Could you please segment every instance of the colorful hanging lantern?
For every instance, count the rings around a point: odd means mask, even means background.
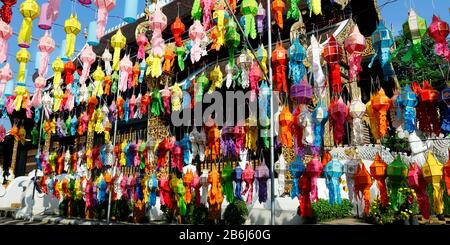
[[[400,199],[399,192],[399,188],[405,186],[408,174],[408,168],[406,164],[402,162],[402,161],[399,154],[390,165],[387,167],[387,171],[386,172],[388,177],[388,181],[391,192],[390,196],[390,200],[394,209],[397,210],[399,209]]]
[[[306,69],[303,63],[305,58],[306,58],[306,50],[300,43],[298,38],[299,37],[295,38],[292,44],[289,49],[289,75],[287,76],[293,80],[294,86],[300,83],[300,82],[304,77],[306,73]]]
[[[215,161],[219,155],[220,153],[220,131],[216,125],[214,123],[214,125],[211,129],[207,131],[207,138],[208,146],[206,154],[206,157],[211,157],[211,160]]]
[[[97,22],[95,21],[91,21],[89,24],[88,28],[88,32],[87,43],[92,46],[98,46],[99,44],[99,39],[98,39],[96,34],[97,28]]]
[[[430,108],[437,108],[438,102],[439,93],[433,88],[431,84],[426,81],[423,82],[423,86],[421,89],[419,84],[415,82],[413,84],[413,88],[414,92],[418,95],[419,99],[418,105],[416,109],[417,115],[417,120],[419,123],[419,129],[423,132],[430,134],[434,133],[435,135],[439,135],[440,131],[438,110],[430,110]]]
[[[229,53],[229,63],[228,63],[231,68],[234,68],[234,58],[235,48],[236,50],[240,43],[240,36],[238,32],[237,31],[237,24],[231,19],[226,25],[226,29],[225,40]]]
[[[94,3],[97,7],[98,8],[97,17],[98,15],[97,22],[97,39],[101,39],[105,33],[105,28],[107,24],[108,18],[108,13],[114,8],[116,4],[116,0],[95,0]]]
[[[314,146],[318,147],[322,146],[322,142],[324,133],[324,128],[326,123],[328,119],[328,111],[325,105],[324,101],[320,100],[317,105],[312,114],[313,119],[314,123]]]
[[[301,177],[305,171],[305,166],[302,160],[301,159],[300,155],[297,155],[293,162],[289,165],[289,170],[291,175],[292,181],[292,186],[290,195],[293,200],[295,197],[299,198],[300,196],[299,183],[300,176]]]
[[[311,64],[312,73],[314,78],[315,95],[321,98],[325,98],[325,77],[323,73],[321,62],[322,54],[323,50],[321,46],[313,34],[311,37],[311,44],[309,48],[308,49],[308,59]]]
[[[300,0],[291,0],[290,2],[290,6],[287,13],[287,19],[291,19],[297,21],[299,20],[301,14],[298,6],[300,2]]]
[[[59,15],[60,3],[61,0],[49,0],[49,5],[48,14],[52,16],[52,22],[53,22],[57,19]]]
[[[378,128],[379,136],[383,137],[387,132],[388,127],[389,123],[387,119],[387,112],[391,106],[392,102],[390,98],[386,96],[386,95],[383,89],[380,89],[377,94],[373,97],[371,104],[373,111],[377,113],[378,123]]]
[[[92,77],[94,80],[94,87],[92,93],[93,96],[101,97],[103,94],[103,86],[102,84],[104,80],[105,76],[105,74],[101,68],[101,66],[97,66],[97,68],[92,75]]]
[[[194,21],[193,25],[189,28],[189,35],[190,39],[194,42],[190,50],[191,56],[191,62],[194,63],[199,61],[202,55],[204,55],[204,51],[201,45],[202,40],[206,37],[206,33],[200,21]]]
[[[275,18],[276,23],[280,29],[283,29],[283,13],[285,9],[285,2],[284,4],[283,0],[274,0],[271,5],[272,10]]]
[[[282,43],[277,43],[277,47],[275,49],[272,54],[272,64],[274,68],[273,81],[276,85],[276,89],[274,89],[275,91],[287,93],[288,89],[287,87],[286,74],[286,68],[288,61],[287,51],[284,47]]]
[[[12,71],[8,62],[4,67],[0,69],[0,98],[2,97],[6,87],[6,85],[8,82],[8,81],[12,80],[13,76]]]
[[[306,169],[306,175],[309,177],[310,181],[310,188],[311,192],[310,196],[312,202],[316,202],[320,199],[318,199],[318,195],[317,178],[321,175],[323,168],[322,164],[319,159],[319,156],[316,154],[314,154],[313,159],[307,164]]]
[[[211,187],[208,193],[209,215],[210,219],[220,219],[221,212],[221,207],[224,197],[223,197],[221,185],[220,180],[220,175],[217,169],[217,167],[214,163],[212,170],[208,175],[207,179],[207,183],[211,185]]]
[[[373,163],[371,164],[370,169],[371,176],[377,181],[377,186],[380,193],[382,208],[387,207],[389,201],[389,197],[387,191],[386,185],[387,171],[388,165],[382,160],[380,156],[377,151],[376,157]]]
[[[255,177],[258,182],[258,199],[260,203],[266,202],[267,200],[267,181],[270,177],[269,169],[268,168],[265,162],[265,161],[264,157],[261,164],[256,167],[255,172]]]
[[[242,179],[245,183],[245,185],[244,189],[241,194],[243,195],[247,195],[247,199],[246,203],[248,204],[252,204],[253,190],[253,184],[255,172],[252,167],[251,164],[247,164],[245,169],[242,174]]]
[[[114,48],[113,61],[112,69],[115,71],[119,71],[119,67],[120,55],[121,49],[123,49],[125,47],[126,43],[126,37],[122,34],[121,29],[119,29],[116,34],[112,36],[111,41],[111,46]],[[99,1],[104,1],[102,0],[96,0],[96,2]]]
[[[362,118],[366,113],[366,108],[365,104],[361,102],[361,98],[359,97],[354,99],[353,100],[349,107],[349,112],[352,118],[352,141],[354,145],[359,145],[364,144],[364,138],[363,134],[364,126],[362,122]]]
[[[305,78],[298,84],[293,84],[291,87],[291,94],[290,96],[292,101],[294,101],[300,104],[304,104],[309,105],[312,101],[313,91],[312,87]]]
[[[48,69],[48,63],[50,55],[53,51],[55,48],[55,42],[48,31],[45,34],[39,41],[38,47],[41,54],[40,64],[38,72],[40,76],[45,77],[46,77]]]
[[[334,155],[330,162],[329,161],[323,170],[326,178],[326,184],[329,191],[329,203],[332,205],[336,203],[340,205],[342,203],[341,194],[340,183],[340,179],[342,175],[344,170],[344,166],[343,165],[336,157],[336,155]]]
[[[32,23],[34,19],[38,17],[40,12],[40,8],[38,4],[37,4],[35,0],[26,0],[21,4],[20,8],[20,12],[24,18],[20,30],[18,37],[18,43],[19,47],[24,48],[29,48],[31,43],[32,27]]]
[[[394,44],[394,40],[392,32],[386,28],[384,22],[381,20],[376,29],[372,35],[372,39],[373,47],[375,51],[375,54],[372,59],[368,67],[372,69],[372,67],[376,57],[380,62],[385,80],[394,75],[394,71],[390,62],[391,56],[390,49]]]
[[[91,65],[95,62],[96,58],[96,55],[94,51],[93,50],[92,46],[88,45],[83,49],[83,50],[80,55],[80,59],[83,64],[83,67],[81,75],[79,81],[80,84],[85,84],[86,80],[88,79],[91,67]]]
[[[435,51],[437,55],[443,57],[449,61],[450,61],[450,51],[448,47],[448,43],[446,39],[450,31],[448,23],[447,23],[438,17],[434,15],[433,14],[432,22],[429,27],[428,29],[428,33],[430,37],[434,39],[436,43],[435,46]]]
[[[19,64],[19,70],[17,76],[17,81],[24,82],[25,82],[26,62],[27,64],[30,59],[30,55],[28,51],[26,49],[22,48],[17,52],[16,57],[16,59]]]
[[[244,22],[244,30],[246,37],[250,36],[253,39],[255,39],[257,34],[255,18],[258,12],[258,5],[256,1],[257,0],[243,0],[241,4],[241,10],[243,15],[241,18],[241,22]]]
[[[336,40],[332,33],[327,44],[324,46],[323,53],[324,58],[327,62],[329,66],[329,78],[331,82],[332,89],[334,94],[338,94],[342,92],[342,85],[340,72],[339,63],[341,61],[343,54],[343,50],[340,44]]]
[[[436,215],[440,215],[443,213],[444,209],[443,193],[444,191],[441,186],[441,182],[443,178],[443,166],[435,157],[433,153],[430,150],[428,153],[427,160],[425,164],[422,168],[423,177],[424,177],[428,184],[432,184],[433,190],[433,205],[434,211]]]
[[[310,11],[310,18],[313,12],[315,15],[322,15],[321,6],[321,0],[307,0]]]
[[[344,128],[344,124],[348,115],[349,111],[349,109],[347,105],[343,102],[342,97],[339,97],[339,99],[334,98],[330,104],[329,112],[329,116],[330,122],[333,127],[333,132],[335,144],[338,145],[342,143],[343,141]]]
[[[350,160],[346,162],[344,166],[344,172],[346,176],[346,179],[348,191],[349,200],[353,203],[354,191],[354,177],[356,173],[358,166],[358,162],[355,160]]]
[[[366,48],[366,44],[365,37],[361,34],[357,25],[355,24],[352,31],[349,36],[345,39],[344,44],[345,49],[349,54],[348,58],[348,62],[350,69],[349,74],[351,82],[359,78],[359,74],[362,70],[361,64],[362,60],[362,53]]]
[[[110,76],[112,72],[112,69],[111,62],[113,58],[113,57],[108,48],[106,48],[103,53],[101,58],[103,61],[105,65],[105,71],[107,76]],[[119,51],[120,53],[120,49],[121,49],[120,47]],[[120,60],[120,57],[119,58]]]
[[[209,94],[213,93],[216,89],[220,89],[222,86],[223,75],[221,71],[220,66],[216,65],[212,71],[210,73],[210,78],[211,84],[210,88],[208,92]]]
[[[200,5],[202,8],[202,12],[203,22],[202,24],[204,28],[206,31],[210,29],[211,28],[212,16],[212,11],[214,7],[214,3],[215,4],[213,0],[200,0]]]
[[[64,29],[66,33],[66,48],[65,55],[70,58],[73,54],[75,49],[76,41],[76,35],[80,32],[81,28],[81,24],[78,20],[76,15],[71,14],[69,18],[65,21],[64,25]]]
[[[6,22],[6,23],[10,24],[12,17],[12,8],[17,2],[17,0],[2,0],[3,4],[3,5],[0,10],[0,14],[2,21]]]
[[[124,12],[124,21],[128,23],[135,23],[137,19],[138,9],[139,0],[128,0],[125,5]]]
[[[211,38],[213,42],[211,49],[213,49],[217,51],[219,51],[221,47],[225,44],[225,24],[228,20],[229,22],[230,17],[228,13],[225,9],[223,0],[222,2],[221,0],[217,6],[213,14],[214,22],[216,23],[215,27],[211,31]]]
[[[411,46],[406,54],[402,58],[402,62],[410,62],[412,58],[416,67],[418,68],[426,64],[425,58],[422,51],[422,39],[427,31],[426,21],[421,17],[417,15],[415,11],[411,9],[408,15],[408,19],[403,25],[403,32],[406,37],[411,41]]]
[[[132,70],[133,66],[131,61],[129,57],[129,55],[125,55],[120,62],[120,80],[119,78],[118,88],[120,92],[125,92],[127,89],[128,85],[128,81],[129,77],[132,73]]]
[[[418,205],[421,213],[422,215],[425,219],[429,219],[430,215],[429,201],[427,191],[427,182],[424,178],[422,172],[416,162],[413,163],[415,164],[411,164],[408,173],[408,183],[410,187],[414,190],[417,196]]]
[[[404,126],[405,130],[411,133],[416,129],[416,113],[415,106],[417,106],[418,102],[417,96],[416,95],[411,89],[409,85],[406,85],[402,90],[402,91],[399,97],[397,98],[396,103],[398,103],[404,110],[403,114],[404,118]]]
[[[151,43],[152,48],[151,53],[155,56],[162,57],[164,54],[165,45],[162,36],[162,31],[166,30],[167,24],[167,18],[161,10],[159,6],[155,4],[155,11],[150,15],[149,22],[149,27],[153,32]]]
[[[261,35],[263,34],[265,26],[266,12],[266,11],[262,5],[261,2],[259,2],[258,9],[256,16],[255,15],[256,21],[258,34]]]
[[[293,146],[292,126],[294,122],[294,119],[290,111],[288,106],[284,106],[283,110],[282,111],[279,116],[280,132],[280,141],[282,145],[287,147],[290,148]]]
[[[0,63],[6,62],[8,54],[8,40],[12,35],[13,34],[12,29],[9,24],[1,20],[0,21]]]
[[[46,2],[42,4],[40,10],[40,15],[39,20],[38,27],[43,30],[50,30],[53,20],[53,14],[51,13],[52,9],[50,8],[50,4],[47,2]]]
[[[181,20],[179,16],[177,16],[174,23],[171,26],[171,30],[174,36],[176,46],[179,47],[183,46],[182,45],[182,34],[183,34],[185,30],[185,26]]]
[[[257,97],[259,90],[259,83],[262,79],[263,75],[261,70],[258,64],[258,62],[254,61],[253,61],[250,68],[250,72],[249,76],[251,92],[250,99],[251,102],[255,101]],[[220,85],[222,85],[222,81],[220,81]],[[220,78],[222,79],[222,74],[220,74],[221,76]]]
[[[234,193],[233,186],[232,171],[231,163],[228,161],[225,166],[222,170],[221,176],[221,180],[222,188],[226,198],[227,202],[232,203],[234,202]]]
[[[372,179],[365,166],[362,162],[358,165],[354,179],[354,188],[356,195],[356,199],[359,199],[364,200],[364,212],[367,216],[369,214],[370,206],[370,188],[372,185]]]
[[[200,0],[194,0],[193,5],[191,11],[191,16],[194,21],[196,20],[200,20],[202,16],[202,11],[201,4]]]

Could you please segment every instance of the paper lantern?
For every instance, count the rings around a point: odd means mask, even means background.
[[[183,34],[185,30],[185,26],[179,17],[180,16],[177,16],[174,23],[171,26],[171,30],[174,36],[176,46],[179,47],[183,46],[182,45],[182,34]]]
[[[433,153],[429,151],[427,156],[427,160],[425,164],[422,168],[422,172],[423,176],[427,182],[427,183],[432,185],[433,189],[433,206],[435,214],[439,215],[443,213],[444,209],[443,193],[444,191],[441,186],[441,182],[443,178],[443,166],[435,157]]]
[[[112,69],[115,71],[119,71],[120,66],[119,68],[120,55],[121,49],[123,49],[125,47],[126,43],[126,37],[122,34],[121,29],[119,29],[116,34],[112,36],[111,41],[111,46],[114,48],[113,61]],[[100,0],[99,0],[97,1],[102,1]]]
[[[399,192],[398,192],[401,187],[405,186],[408,174],[408,168],[405,163],[403,163],[400,157],[400,155],[397,155],[397,156],[394,160],[387,168],[386,172],[388,177],[390,190],[391,190],[390,199],[391,203],[395,210],[399,210],[400,199]]]
[[[238,59],[238,63],[241,74],[240,79],[237,80],[236,83],[242,85],[243,90],[244,89],[249,87],[249,69],[252,62],[252,58],[249,54],[250,51],[246,50],[248,49],[243,49],[241,54]]]
[[[49,4],[48,15],[49,13],[52,17],[52,21],[54,22],[57,18],[59,16],[60,2],[62,0],[49,0]]]
[[[103,61],[105,65],[105,71],[107,76],[110,76],[112,72],[112,69],[111,62],[113,58],[113,57],[108,48],[106,48],[103,53],[101,58]],[[120,60],[120,57],[119,58]]]
[[[37,4],[35,0],[24,0],[20,6],[20,12],[24,18],[22,23],[18,37],[18,43],[19,47],[24,48],[29,48],[31,43],[32,27],[32,23],[34,19],[38,17],[40,12],[40,8],[38,4]]]
[[[314,80],[315,95],[320,98],[325,98],[325,87],[326,89],[325,82],[325,76],[324,76],[321,63],[322,63],[322,55],[321,55],[323,51],[321,46],[313,34],[311,37],[311,44],[307,51],[308,57],[309,62],[311,63],[311,67]]]
[[[272,53],[272,64],[274,72],[273,75],[272,79],[276,86],[274,90],[280,92],[282,92],[287,93],[288,87],[287,89],[286,71],[286,67],[288,63],[288,56],[287,51],[284,47],[282,43],[277,43],[275,50]]]
[[[243,192],[242,190],[242,195],[246,195],[247,193],[247,205],[252,204],[253,190],[253,186],[254,176],[255,172],[252,167],[251,164],[247,164],[245,169],[243,172],[242,178],[246,185],[245,186]]]
[[[201,46],[201,41],[205,38],[206,34],[204,28],[200,22],[201,21],[194,21],[193,25],[189,28],[189,36],[193,43],[191,49],[190,48],[191,56],[191,62],[193,63],[198,62],[203,54],[203,50]]]
[[[311,196],[310,194],[311,200],[312,202],[316,202],[319,200],[318,197],[317,178],[321,175],[323,168],[321,163],[317,154],[314,154],[313,159],[307,164],[306,169],[306,173],[309,178],[310,178],[311,192]]]
[[[373,163],[371,164],[370,169],[371,176],[377,181],[377,186],[380,193],[382,207],[387,207],[389,200],[386,185],[387,170],[388,166],[381,158],[378,152],[377,151],[376,157]]]
[[[375,50],[375,54],[372,59],[368,67],[372,69],[372,67],[376,57],[380,62],[385,80],[394,75],[394,71],[390,62],[391,56],[390,49],[394,44],[394,40],[392,32],[386,28],[384,22],[381,20],[376,29],[372,35],[372,39],[373,49]]]
[[[211,28],[212,16],[212,11],[214,8],[215,1],[211,0],[200,0],[200,5],[202,8],[202,13],[201,13],[203,21],[202,24],[205,30],[209,30]]]
[[[118,85],[118,88],[120,92],[125,92],[127,89],[129,76],[131,75],[133,66],[131,61],[129,57],[129,55],[125,55],[120,62],[120,77]]]
[[[346,176],[346,180],[347,184],[349,199],[352,203],[353,202],[354,192],[354,177],[355,175],[359,164],[357,160],[348,160],[344,165],[344,172]]]
[[[287,14],[287,19],[291,19],[297,21],[299,20],[301,14],[298,6],[300,2],[300,0],[291,0],[290,3],[290,5]]]
[[[155,56],[162,57],[164,53],[165,46],[164,41],[162,37],[162,31],[166,30],[167,24],[167,18],[161,10],[159,6],[157,5],[156,4],[155,11],[150,15],[149,22],[149,27],[153,32],[151,43],[152,48],[151,53]]]
[[[339,63],[342,58],[343,54],[343,50],[340,44],[336,40],[332,33],[327,43],[324,47],[323,52],[323,56],[329,66],[329,77],[331,81],[332,90],[334,94],[338,94],[342,92],[342,85],[340,72]]]
[[[76,70],[76,65],[71,60],[64,65],[65,81],[65,82],[67,86],[74,83],[74,78],[73,74]]]
[[[418,67],[424,66],[426,62],[422,50],[422,38],[427,31],[426,21],[421,17],[417,15],[415,11],[411,9],[408,15],[408,19],[403,25],[403,32],[405,36],[409,39],[411,43],[411,47],[409,48],[407,53],[402,57],[402,61],[409,62],[413,59],[415,66]]]
[[[438,106],[438,102],[439,92],[434,89],[431,84],[426,81],[423,82],[423,86],[421,89],[419,84],[415,82],[413,84],[413,91],[417,94],[419,98],[419,102],[416,108],[417,116],[417,120],[419,124],[419,129],[423,132],[427,132],[425,133],[439,135],[440,131],[438,110],[430,110],[430,108],[435,108]]]
[[[265,162],[265,161],[264,157],[261,164],[256,167],[255,172],[255,177],[258,182],[258,199],[260,203],[266,202],[267,200],[267,181],[270,177],[269,169],[268,168]]]
[[[39,64],[40,64],[38,72],[40,76],[45,77],[46,77],[48,69],[48,63],[50,55],[53,51],[55,48],[55,42],[48,31],[45,34],[39,41],[38,47],[41,53],[41,58]]]
[[[353,99],[349,107],[349,112],[352,118],[352,141],[354,145],[360,145],[364,144],[364,138],[363,134],[364,126],[362,122],[362,119],[366,112],[366,108],[365,104],[361,102],[361,98],[359,97]]]
[[[271,6],[274,16],[276,23],[280,29],[283,29],[283,13],[285,9],[285,2],[284,4],[283,0],[274,0],[271,5]]]
[[[62,61],[66,62],[70,60],[69,57],[67,57],[65,53],[66,53],[67,41],[64,39],[61,44],[60,47],[60,56],[62,60]]]
[[[221,211],[221,206],[224,198],[223,197],[221,185],[220,180],[220,175],[217,169],[217,167],[214,163],[212,170],[208,175],[207,179],[207,183],[211,185],[211,187],[208,192],[209,215],[210,219],[220,219],[221,214],[220,209]]]
[[[311,18],[311,14],[314,13],[316,15],[322,14],[321,7],[321,0],[311,0],[307,2],[308,4],[308,6],[310,10],[310,16]]]
[[[418,204],[420,211],[422,215],[425,219],[429,219],[430,215],[429,201],[427,191],[427,183],[423,176],[422,172],[416,162],[413,163],[415,164],[411,164],[408,173],[408,183],[411,188],[416,192]]]
[[[299,83],[301,84],[293,84],[291,87],[290,96],[292,101],[294,101],[300,104],[304,104],[309,105],[312,101],[312,87],[305,78]]]
[[[0,63],[2,63],[6,61],[7,60],[8,52],[8,41],[9,39],[12,35],[13,34],[12,29],[9,24],[1,20],[0,21]]]
[[[279,116],[280,132],[279,130],[280,137],[280,141],[282,145],[287,147],[290,148],[293,146],[293,142],[292,127],[294,120],[293,116],[289,110],[289,106],[284,106]]]
[[[404,126],[405,130],[411,133],[416,129],[416,113],[415,106],[417,106],[418,102],[417,96],[416,95],[411,89],[409,85],[406,85],[402,90],[400,96],[397,98],[396,103],[403,108],[404,112],[403,114],[404,118]]]
[[[324,174],[326,179],[326,184],[329,191],[329,201],[330,205],[337,204],[341,205],[342,201],[341,197],[340,180],[344,170],[344,165],[337,159],[335,155],[334,155],[330,162],[327,163],[323,169]]]
[[[244,30],[246,37],[250,36],[250,38],[255,39],[257,34],[255,16],[257,15],[258,11],[258,3],[254,0],[243,0],[241,4],[241,10],[243,15],[241,18],[241,22],[243,21],[245,25],[244,26]]]
[[[2,21],[6,22],[6,23],[10,24],[12,17],[12,8],[17,2],[17,0],[2,0],[3,4],[3,5],[0,10],[0,14]]]
[[[250,68],[249,81],[250,79],[250,86],[251,90],[250,101],[253,102],[256,100],[258,92],[259,92],[259,87],[258,83],[262,80],[263,75],[261,70],[258,64],[258,62],[254,61],[253,61]],[[222,85],[222,81],[220,81],[220,85]],[[220,79],[222,79],[222,74],[219,75],[221,75]]]
[[[219,51],[221,47],[225,44],[225,26],[226,22],[228,22],[230,18],[230,16],[224,7],[224,3],[223,1],[218,4],[213,13],[213,17],[216,24],[215,28],[212,28],[211,31],[210,38],[212,39],[213,43],[211,47],[211,49],[213,49],[217,51]]]
[[[24,82],[26,77],[25,76],[26,64],[30,59],[30,55],[28,51],[24,48],[22,48],[17,52],[16,57],[16,59],[19,64],[19,70],[17,76],[17,81]]]
[[[320,100],[317,105],[312,114],[314,125],[314,146],[318,147],[322,146],[322,142],[324,133],[324,128],[326,123],[328,119],[328,111],[325,105],[325,101]]]
[[[97,68],[92,75],[92,77],[94,80],[94,85],[92,93],[92,95],[99,97],[101,97],[103,94],[103,86],[102,84],[104,80],[105,76],[105,74],[102,69],[101,66],[97,66]]]
[[[288,51],[289,51],[289,73],[288,77],[292,79],[294,84],[293,86],[298,85],[300,82],[304,77],[306,73],[306,69],[303,63],[306,57],[306,50],[300,43],[298,37],[294,39],[294,40]]]
[[[333,98],[332,102],[330,103],[329,112],[329,118],[330,122],[333,127],[333,132],[334,140],[336,145],[343,143],[344,125],[345,122],[349,112],[349,109],[347,105],[343,102],[342,97],[339,97],[339,99]]]
[[[344,40],[344,46],[349,55],[348,58],[348,63],[350,68],[349,71],[350,80],[352,81],[359,78],[359,74],[362,70],[361,64],[362,60],[362,52],[366,49],[366,44],[365,37],[361,34],[357,25],[355,24],[352,31],[348,37]]]
[[[235,51],[239,45],[240,43],[240,36],[238,32],[237,31],[237,24],[231,19],[226,25],[225,43],[226,43],[229,53],[229,64],[232,69],[234,66],[234,55]]]
[[[299,180],[305,171],[305,166],[302,160],[301,159],[300,155],[297,155],[293,162],[292,161],[288,168],[290,172],[292,180],[292,185],[291,192],[290,194],[292,199],[293,199],[300,196],[299,187]]]
[[[210,157],[211,160],[215,161],[219,155],[220,153],[220,132],[217,126],[215,124],[207,133],[207,137],[208,147],[206,157]]]
[[[76,15],[71,14],[69,18],[64,22],[64,29],[66,33],[66,53],[65,53],[68,58],[71,58],[74,52],[76,43],[76,35],[80,32],[81,28],[81,24],[78,20]]]
[[[100,42],[96,35],[97,27],[97,23],[96,21],[92,21],[89,23],[88,30],[88,36],[87,41],[88,45],[93,46],[98,46]]]
[[[233,187],[232,171],[231,163],[228,161],[222,170],[221,176],[222,188],[223,192],[224,192],[227,202],[232,203],[234,202],[234,197],[235,199]]]
[[[91,65],[95,62],[96,58],[96,55],[94,51],[93,50],[92,46],[87,45],[83,50],[80,55],[80,59],[83,64],[83,67],[79,82],[81,83],[79,84],[85,84],[85,83],[89,76]]]
[[[125,4],[124,13],[124,21],[128,23],[132,23],[136,22],[137,18],[138,10],[138,6],[139,0],[127,0]]]
[[[354,188],[356,195],[356,199],[358,200],[359,199],[364,200],[364,211],[365,215],[369,215],[370,205],[370,188],[372,185],[372,181],[371,177],[366,168],[364,164],[362,162],[358,165],[354,179]]]
[[[5,66],[0,69],[0,98],[2,97],[5,90],[6,85],[8,82],[8,81],[12,80],[13,76],[12,71],[8,62],[7,64],[6,62]]]
[[[259,35],[262,35],[264,31],[265,26],[266,12],[266,11],[262,5],[261,2],[259,2],[258,9],[256,16],[255,15],[257,26],[257,30]]]
[[[383,137],[387,132],[387,128],[388,130],[389,123],[387,119],[387,112],[391,106],[392,102],[390,98],[386,96],[386,95],[383,89],[380,89],[377,93],[373,98],[371,105],[372,109],[377,113],[378,123],[378,131],[380,136]]]
[[[436,43],[435,46],[435,50],[436,54],[440,56],[445,58],[448,62],[450,59],[450,52],[446,38],[450,32],[449,25],[444,21],[438,17],[434,15],[433,14],[432,22],[429,27],[428,29],[428,33],[430,37],[434,39]]]
[[[116,0],[95,0],[94,3],[97,7],[98,9],[97,16],[97,39],[101,39],[101,38],[105,33],[105,28],[107,23],[108,17],[109,12],[114,8],[116,4]]]
[[[51,13],[51,9],[48,2],[46,2],[42,4],[40,10],[40,15],[39,20],[38,27],[43,30],[50,30],[52,25],[53,19],[53,14]]]

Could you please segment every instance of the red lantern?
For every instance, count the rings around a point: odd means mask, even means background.
[[[383,161],[378,153],[377,153],[374,161],[370,167],[370,172],[372,177],[377,181],[377,185],[380,192],[381,200],[382,207],[386,207],[389,201],[389,199],[386,186],[386,176],[387,178],[386,172],[388,164]]]
[[[425,219],[429,219],[430,214],[428,194],[427,193],[427,187],[428,183],[427,182],[424,178],[421,170],[415,161],[410,167],[408,173],[408,185],[416,192],[419,208],[422,215]],[[445,174],[445,166],[444,168],[444,176]]]
[[[283,29],[283,13],[285,9],[285,3],[281,0],[274,0],[271,5],[277,25],[282,29]]]
[[[185,30],[185,26],[181,20],[179,16],[177,16],[174,23],[171,26],[171,30],[174,36],[176,46],[179,47],[183,46],[182,45],[182,34],[183,34]]]
[[[349,113],[349,109],[347,105],[343,102],[342,97],[339,97],[339,99],[334,98],[330,104],[329,111],[329,116],[330,122],[333,127],[333,130],[334,140],[337,146],[343,142],[344,127],[344,124]]]
[[[0,14],[3,21],[9,24],[10,24],[12,17],[12,6],[16,4],[17,2],[17,0],[1,0],[3,3],[3,5],[0,10]]]
[[[443,170],[444,180],[446,185],[447,191],[447,195],[449,195],[450,197],[450,148],[449,150],[449,158],[446,164],[444,165]]]
[[[341,93],[342,89],[342,86],[340,72],[339,63],[342,58],[343,54],[343,49],[335,39],[336,38],[332,35],[331,35],[328,42],[325,46],[323,50],[323,56],[327,63],[328,63],[330,72],[329,73],[329,78],[331,82],[333,93],[338,94],[336,93]]]
[[[73,73],[75,72],[76,68],[75,64],[71,61],[68,61],[64,66],[65,77],[65,81],[66,85],[72,84],[74,82],[74,78]]]
[[[439,136],[440,128],[438,110],[430,110],[430,108],[438,108],[438,102],[439,92],[434,89],[431,84],[424,80],[423,87],[422,89],[417,82],[413,82],[413,91],[417,94],[419,98],[419,102],[416,108],[417,114],[417,120],[419,123],[419,128],[422,132],[426,132],[430,134],[433,133]]]
[[[322,164],[317,154],[315,154],[312,160],[307,164],[306,169],[306,175],[310,177],[311,191],[311,196],[310,194],[311,200],[312,202],[316,202],[319,200],[318,197],[317,178],[321,175],[323,168]]]
[[[450,61],[450,51],[448,47],[448,43],[446,39],[450,32],[448,23],[445,22],[438,17],[434,15],[433,14],[432,22],[429,27],[428,29],[428,33],[430,37],[434,39],[436,43],[435,47],[435,51],[437,55],[441,56],[447,59],[447,61]]]
[[[364,201],[364,212],[367,216],[369,214],[370,202],[370,188],[372,185],[372,181],[371,177],[366,168],[364,164],[361,162],[358,166],[357,171],[354,177],[354,187],[356,195],[356,199],[363,199]]]
[[[286,68],[288,61],[288,53],[286,49],[284,47],[282,43],[278,43],[276,49],[273,51],[272,56],[272,64],[274,68],[273,78],[273,82],[276,84],[275,91],[287,93],[286,69]]]
[[[364,51],[366,47],[366,43],[365,38],[359,31],[359,29],[357,25],[355,25],[351,34],[345,39],[344,46],[346,50],[349,54],[348,59],[349,67],[350,67],[349,71],[350,79],[351,80],[358,77],[359,72],[362,71],[361,63],[362,59],[362,52]]]

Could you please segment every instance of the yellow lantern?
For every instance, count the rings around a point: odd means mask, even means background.
[[[66,56],[70,58],[73,54],[75,49],[76,39],[76,35],[80,32],[81,28],[81,25],[76,15],[71,14],[69,18],[65,21],[64,25],[64,29],[66,33]]]
[[[92,76],[94,80],[94,88],[92,94],[92,96],[96,96],[101,97],[103,94],[103,86],[102,84],[104,80],[105,76],[105,74],[101,68],[101,66],[99,65],[92,75]]]
[[[116,34],[112,36],[111,41],[111,45],[114,49],[113,60],[113,70],[115,71],[119,71],[119,67],[120,55],[121,49],[123,49],[125,47],[126,43],[126,38],[122,33],[120,29],[119,29]]]
[[[24,82],[25,82],[25,77],[26,63],[28,63],[30,59],[30,55],[26,48],[22,48],[17,52],[16,57],[16,59],[19,64],[19,70],[18,74],[17,81]]]
[[[52,64],[52,68],[54,72],[53,84],[53,88],[59,87],[60,85],[62,72],[64,71],[64,63],[59,56],[58,56]]]
[[[443,191],[444,191],[441,186],[441,182],[443,178],[443,166],[435,157],[433,153],[429,150],[426,162],[421,169],[423,176],[427,182],[432,184],[433,190],[433,205],[435,213],[438,215],[442,214],[444,210]]]
[[[39,16],[40,12],[40,8],[38,4],[37,4],[35,0],[25,0],[20,6],[20,12],[23,16],[24,17],[20,30],[18,37],[18,45],[23,48],[29,48],[31,43],[32,25],[33,20]]]

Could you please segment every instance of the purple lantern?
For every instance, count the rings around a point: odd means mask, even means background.
[[[295,84],[291,86],[291,100],[295,101],[300,104],[310,104],[312,101],[312,86],[305,80],[307,79],[303,79],[300,83],[301,84]]]
[[[90,5],[92,2],[92,0],[78,0],[79,3],[83,5]]]

